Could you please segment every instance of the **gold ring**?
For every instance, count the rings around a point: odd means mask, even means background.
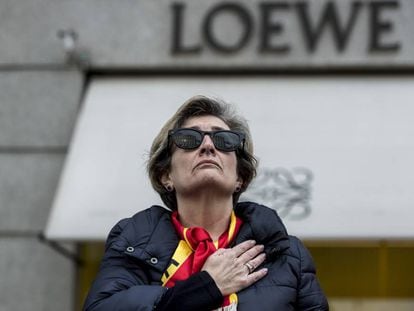
[[[250,263],[246,262],[244,265],[248,268],[248,273],[251,274],[254,270],[254,268]]]

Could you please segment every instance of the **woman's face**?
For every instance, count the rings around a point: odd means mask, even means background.
[[[173,145],[173,150],[170,170],[168,174],[163,177],[163,184],[168,183],[173,186],[176,191],[177,196],[184,195],[197,195],[200,191],[211,190],[219,194],[232,196],[236,188],[241,186],[242,182],[238,177],[237,172],[237,160],[235,152],[224,152],[216,149],[210,137],[211,136],[205,135],[202,143],[197,149],[189,150],[181,149]],[[182,126],[184,128],[194,128],[204,131],[223,130],[221,129],[229,130],[229,127],[220,119],[214,116],[198,116],[189,118]]]

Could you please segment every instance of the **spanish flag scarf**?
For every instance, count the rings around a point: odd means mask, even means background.
[[[229,227],[219,238],[218,241],[213,241],[207,231],[200,227],[185,228],[178,220],[178,211],[172,212],[172,222],[181,240],[178,245],[172,258],[171,263],[163,275],[161,280],[164,286],[169,288],[174,286],[176,281],[184,280],[193,274],[199,272],[203,266],[207,258],[218,249],[228,247],[238,232],[242,223],[240,219],[236,217],[234,211],[232,211]],[[237,296],[235,293],[225,297],[221,308],[216,310],[237,310]]]

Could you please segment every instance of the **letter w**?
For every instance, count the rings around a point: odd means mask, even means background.
[[[336,47],[339,52],[341,52],[345,49],[362,4],[359,2],[353,2],[350,15],[346,24],[343,28],[341,27],[337,11],[333,2],[331,1],[326,3],[320,18],[315,27],[312,27],[308,8],[308,3],[304,2],[300,2],[296,3],[296,9],[299,16],[301,29],[304,35],[306,46],[308,51],[313,52],[315,51],[325,28],[331,28],[333,32],[333,36]]]

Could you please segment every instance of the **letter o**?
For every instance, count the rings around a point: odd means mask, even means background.
[[[216,50],[223,53],[232,53],[236,52],[244,47],[249,40],[252,32],[252,19],[250,15],[247,10],[240,5],[235,3],[224,3],[214,7],[213,9],[208,12],[205,18],[203,25],[203,34],[205,39],[210,46]],[[217,41],[213,34],[212,25],[217,15],[227,11],[234,13],[239,18],[242,23],[244,33],[236,44],[230,45],[226,45]]]

